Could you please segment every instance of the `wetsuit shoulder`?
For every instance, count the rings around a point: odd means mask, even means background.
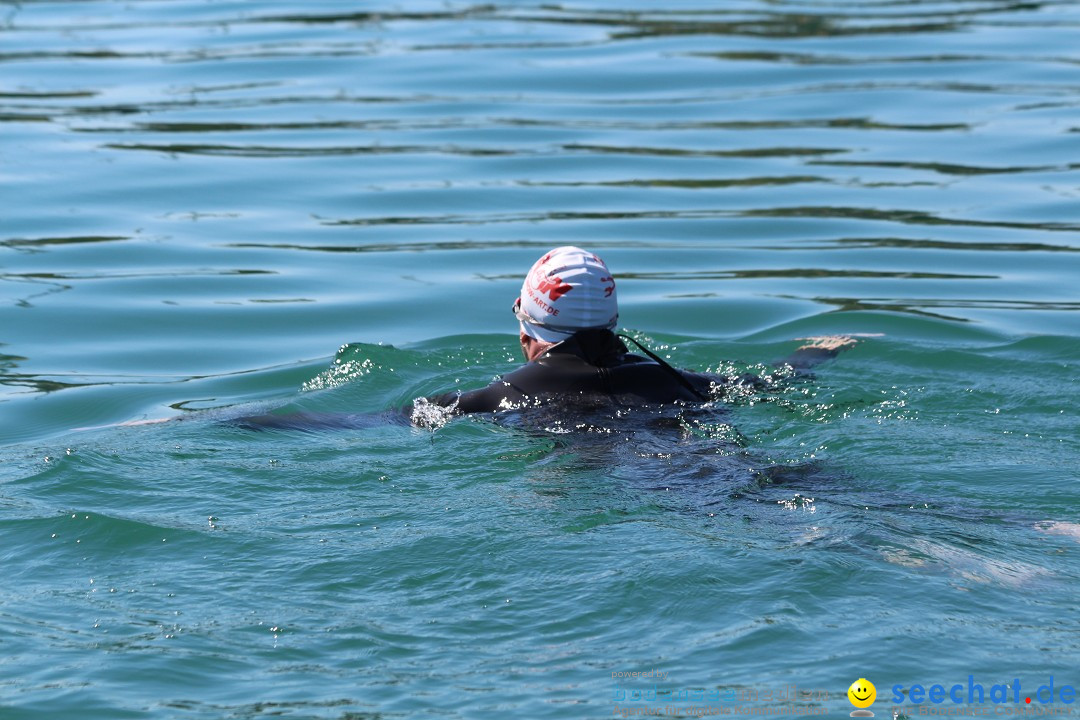
[[[529,402],[557,402],[572,403],[577,398],[608,396],[623,402],[662,403],[701,400],[668,371],[653,361],[631,354],[623,355],[616,364],[600,367],[570,353],[551,353],[525,365],[480,389],[461,393],[449,393],[430,398],[430,402],[448,407],[456,402],[455,411],[462,413],[491,412],[521,406]],[[712,380],[706,376],[677,370],[700,394],[707,395]]]

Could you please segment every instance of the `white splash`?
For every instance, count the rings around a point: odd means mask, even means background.
[[[421,397],[414,400],[410,420],[414,426],[435,431],[447,424],[455,416],[459,398],[455,399],[451,405],[443,406],[431,402],[426,398]]]

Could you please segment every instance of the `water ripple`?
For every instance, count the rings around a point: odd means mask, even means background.
[[[388,145],[332,147],[241,146],[233,145],[183,144],[108,143],[104,147],[121,150],[145,150],[173,154],[182,154],[260,158],[311,157],[365,155],[427,154],[434,153],[451,155],[500,156],[526,154],[520,150],[475,147],[471,148],[450,145],[432,146],[392,146]]]
[[[731,217],[821,218],[840,218],[917,225],[938,225],[1005,228],[1059,232],[1080,232],[1080,223],[997,221],[943,217],[917,210],[886,210],[860,207],[806,206],[733,210],[699,209],[684,210],[561,212],[467,215],[368,217],[343,219],[317,218],[322,224],[332,226],[429,225],[476,225],[579,221],[639,220],[648,219],[680,220]]]

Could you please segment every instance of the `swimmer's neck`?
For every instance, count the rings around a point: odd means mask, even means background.
[[[527,362],[532,362],[542,355],[557,343],[548,343],[537,340],[521,332],[519,335],[519,339],[524,356]]]

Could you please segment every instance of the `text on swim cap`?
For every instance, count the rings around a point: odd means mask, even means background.
[[[556,316],[559,314],[559,310],[552,307],[547,303],[530,287],[526,287],[530,300],[540,307],[549,315]]]

